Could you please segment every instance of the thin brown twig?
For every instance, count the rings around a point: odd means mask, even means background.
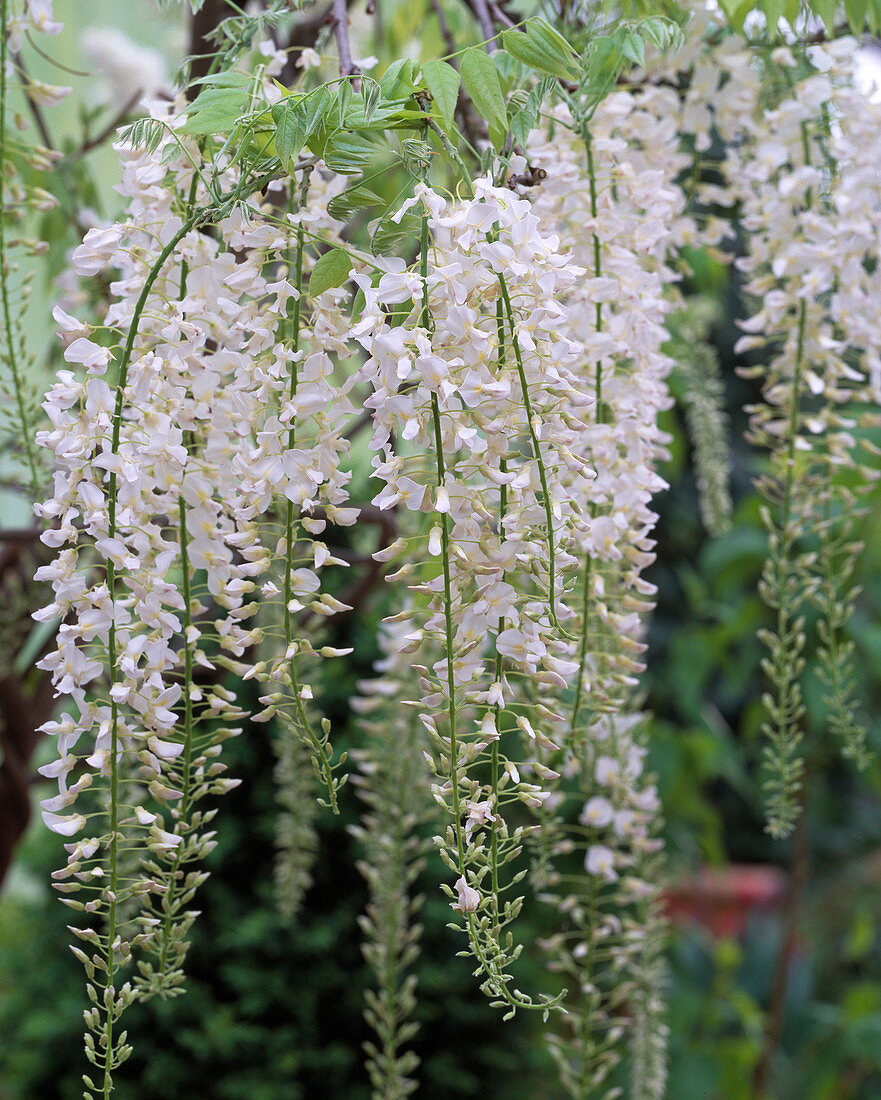
[[[43,112],[39,104],[35,102],[28,92],[29,87],[32,82],[22,59],[18,57],[15,61],[15,67],[27,101],[29,110],[40,134],[42,142],[50,151],[55,149]]]
[[[364,600],[385,576],[385,564],[372,557],[362,575],[340,593],[339,599],[352,610],[337,612],[330,621],[336,622],[357,610]],[[360,505],[359,510],[359,523],[373,524],[379,528],[378,544],[380,548],[389,545],[397,535],[397,522],[394,508],[385,511],[374,505]],[[299,619],[300,626],[305,626],[308,622],[317,617],[317,613],[306,608]],[[315,509],[311,516],[315,518],[322,518],[324,514],[323,509]]]
[[[489,0],[488,6],[491,15],[496,24],[509,29],[516,26],[515,21],[511,19],[499,4]]]
[[[340,76],[345,77],[357,76],[360,71],[353,61],[349,36],[347,6],[346,0],[333,0],[332,7],[334,30],[338,48]],[[358,81],[353,81],[353,88],[357,89]]]
[[[440,0],[431,0],[431,7],[438,21],[439,27],[447,52],[450,56],[450,63],[455,67],[457,67],[455,55],[458,50],[455,40],[443,9]]]
[[[118,127],[124,123],[142,95],[142,90],[138,89],[130,96],[121,109],[107,124],[99,133],[85,140],[80,147],[64,157],[64,161],[69,163],[79,159],[102,144]]]
[[[9,543],[32,543],[38,541],[42,532],[42,528],[38,527],[32,527],[30,528],[20,528],[0,529],[0,543],[4,542]]]
[[[343,439],[351,440],[363,430],[367,426],[373,422],[374,411],[370,409],[366,409],[354,423],[347,428],[343,435]]]
[[[465,0],[476,18],[485,41],[487,52],[492,53],[498,48],[495,38],[497,33],[491,17],[487,0]]]

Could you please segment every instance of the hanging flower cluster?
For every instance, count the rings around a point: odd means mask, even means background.
[[[69,847],[68,865],[57,877],[71,907],[105,915],[107,931],[78,933],[98,953],[81,957],[92,981],[98,967],[112,993],[90,1012],[90,1058],[108,1074],[127,1052],[113,1045],[113,1024],[134,995],[175,991],[181,982],[186,932],[195,914],[187,908],[204,874],[181,868],[202,858],[214,844],[205,827],[215,813],[194,808],[203,798],[230,789],[217,754],[241,712],[216,672],[219,664],[272,681],[272,701],[317,753],[334,794],[326,732],[313,733],[293,666],[300,643],[293,635],[292,616],[307,605],[320,614],[332,614],[340,603],[320,590],[318,570],[333,558],[314,535],[328,522],[352,523],[356,512],[347,508],[341,430],[349,408],[327,384],[345,323],[332,293],[313,311],[308,334],[297,327],[300,291],[287,278],[293,239],[298,276],[302,276],[304,227],[310,215],[244,205],[256,182],[228,168],[207,185],[169,123],[174,107],[155,107],[164,137],[146,153],[124,148],[128,222],[89,231],[72,261],[83,278],[113,269],[113,301],[98,331],[56,310],[66,340],[65,359],[82,372],[61,371],[44,404],[53,428],[37,436],[55,459],[53,495],[37,511],[55,524],[42,538],[60,553],[40,574],[53,585],[54,599],[37,617],[62,620],[56,650],[40,663],[75,706],[45,730],[57,736],[59,758],[42,773],[59,781],[59,795],[44,801],[44,820],[62,835],[89,834]],[[269,628],[285,643],[271,668],[241,663]],[[135,984],[114,985],[133,945],[146,950]],[[268,627],[248,624],[262,607],[252,596],[261,577],[263,602],[274,622]],[[80,795],[100,787],[99,802],[80,806]],[[302,521],[310,546],[297,542]],[[267,197],[287,201],[281,188]]]
[[[562,758],[563,786],[554,797],[561,811],[567,783],[574,779],[582,804],[572,840],[557,840],[558,851],[579,850],[585,872],[576,889],[546,895],[565,913],[569,931],[548,941],[554,967],[571,976],[582,996],[566,1017],[567,1036],[553,1045],[564,1084],[574,1097],[599,1088],[614,1066],[622,1028],[620,990],[629,988],[622,978],[644,945],[645,935],[630,938],[626,914],[653,893],[655,788],[642,777],[644,750],[637,735],[639,716],[632,712],[647,615],[653,604],[654,587],[642,575],[653,560],[654,494],[665,485],[655,470],[666,440],[658,427],[658,414],[671,403],[665,380],[672,363],[663,350],[674,275],[666,257],[693,232],[677,180],[687,162],[669,114],[676,98],[665,89],[647,88],[643,94],[611,94],[581,123],[562,113],[556,130],[529,146],[529,158],[549,173],[534,206],[545,224],[560,227],[562,238],[590,273],[565,303],[585,352],[579,365],[583,388],[595,396],[581,440],[585,459],[596,472],[583,497],[591,520],[580,546],[577,670],[570,710],[571,728]],[[653,1073],[646,1096],[661,1095],[664,1074]],[[555,887],[559,873],[544,871],[540,878]],[[639,1036],[659,1032],[656,1020]],[[554,834],[547,822],[544,843]]]
[[[405,612],[414,626],[406,642],[415,651],[423,638],[442,655],[422,671],[421,717],[435,745],[436,798],[452,819],[440,849],[456,878],[454,908],[460,912],[493,995],[508,1000],[507,956],[498,943],[498,928],[513,919],[522,899],[500,905],[499,869],[517,854],[522,830],[507,828],[505,806],[521,801],[536,807],[545,795],[538,784],[528,783],[499,747],[504,735],[553,749],[545,715],[533,725],[530,687],[541,682],[563,686],[573,667],[559,621],[571,618],[563,594],[576,561],[571,549],[583,520],[561,474],[565,466],[584,478],[588,471],[574,444],[579,429],[571,411],[586,405],[571,369],[581,350],[568,334],[567,315],[559,302],[582,274],[559,250],[556,238],[543,236],[528,202],[479,178],[469,200],[450,206],[425,186],[418,187],[412,205],[422,205],[422,260],[419,272],[384,272],[374,287],[366,276],[355,276],[365,296],[364,311],[351,332],[369,355],[358,376],[373,388],[375,471],[385,486],[373,502],[383,509],[397,505],[432,516],[426,550],[439,565],[418,587],[429,601],[424,617]],[[383,307],[414,303],[403,323],[391,326]],[[492,779],[484,786],[471,777],[471,771],[489,760]]]
[[[767,700],[767,744],[769,829],[785,836],[798,815],[803,772],[802,752],[804,708],[799,676],[804,666],[805,618],[810,602],[818,604],[820,649],[830,726],[841,737],[845,753],[866,763],[865,736],[853,691],[852,646],[842,635],[856,595],[851,575],[859,548],[853,540],[853,524],[859,513],[857,498],[878,475],[865,451],[860,455],[857,432],[871,421],[857,410],[878,404],[878,359],[873,332],[878,290],[872,273],[879,257],[876,223],[881,195],[881,167],[872,137],[881,115],[855,85],[856,42],[846,37],[799,60],[788,48],[776,49],[770,59],[783,75],[773,103],[744,122],[743,142],[731,150],[727,167],[730,191],[743,203],[743,224],[750,232],[750,252],[738,264],[748,275],[747,291],[756,297],[758,310],[740,324],[746,333],[737,350],[768,349],[765,364],[742,373],[761,379],[763,402],[752,408],[752,440],[769,451],[771,467],[759,484],[768,504],[764,514],[771,550],[763,573],[762,595],[776,617],[775,628],[765,634],[773,693]]]

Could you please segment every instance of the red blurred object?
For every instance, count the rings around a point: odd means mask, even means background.
[[[788,876],[777,866],[757,865],[732,865],[722,868],[705,867],[695,874],[682,879],[665,891],[665,912],[673,923],[701,925],[716,938],[742,936],[750,916],[757,913],[770,914],[780,911],[786,896]]]

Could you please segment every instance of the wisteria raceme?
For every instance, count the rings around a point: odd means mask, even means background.
[[[310,317],[321,351],[292,345],[288,303],[300,294],[282,272],[296,223],[230,202],[215,213],[220,241],[199,229],[208,216],[194,204],[209,199],[197,186],[189,210],[181,204],[192,182],[191,154],[174,157],[178,141],[169,125],[157,149],[127,153],[122,192],[130,199],[128,223],[90,230],[72,259],[86,278],[108,268],[117,272],[101,338],[64,313],[56,314],[68,335],[65,359],[85,369],[82,382],[63,370],[45,406],[54,427],[38,438],[55,456],[54,495],[37,510],[56,525],[43,536],[60,554],[39,576],[52,582],[56,599],[38,617],[63,619],[56,651],[40,662],[77,710],[46,728],[58,736],[59,760],[42,771],[59,780],[59,794],[43,804],[47,825],[68,837],[84,829],[95,814],[76,811],[76,797],[95,783],[105,788],[111,831],[72,845],[60,889],[93,894],[85,908],[108,916],[103,968],[109,985],[134,943],[154,959],[141,962],[136,987],[142,995],[179,988],[192,898],[204,875],[181,868],[210,851],[213,834],[203,829],[214,813],[192,809],[201,798],[230,788],[216,753],[233,730],[218,725],[241,715],[214,672],[219,664],[237,667],[266,629],[247,624],[260,606],[248,597],[273,561],[259,522],[282,499],[318,534],[327,522],[350,523],[339,429],[348,409],[326,382],[341,316],[333,301]],[[320,596],[317,569],[334,560],[320,540],[310,544],[308,568],[299,568],[290,522],[281,532],[282,586],[265,581],[266,603],[283,591],[285,629],[290,635],[290,616],[306,605],[327,616],[340,606],[331,596]],[[114,1048],[113,1025],[134,993],[128,983],[111,998],[103,1026],[96,1008],[89,1021],[91,1059],[108,1075],[126,1052]],[[141,847],[144,855],[132,878],[120,878],[120,853]],[[293,673],[275,665],[268,676],[290,687]],[[297,688],[289,706],[300,716],[306,687]],[[111,365],[120,370],[116,393],[103,375]],[[289,635],[284,668],[290,671],[297,643]],[[225,183],[239,185],[235,172],[226,172]],[[115,357],[113,341],[126,342]],[[266,277],[273,264],[281,278]],[[174,109],[159,105],[157,117]]]
[[[420,836],[420,825],[439,816],[429,794],[430,773],[425,757],[428,741],[425,731],[406,702],[416,686],[404,636],[410,630],[408,621],[383,625],[378,640],[382,658],[373,665],[379,676],[358,683],[359,695],[351,703],[368,738],[367,747],[358,753],[359,773],[353,780],[366,807],[360,825],[351,830],[361,844],[363,856],[358,865],[368,884],[370,900],[359,922],[364,938],[362,949],[375,977],[375,987],[365,995],[365,1018],[376,1034],[377,1042],[366,1043],[367,1067],[376,1100],[402,1100],[419,1086],[413,1075],[420,1061],[408,1044],[415,1032],[416,983],[415,965],[419,952],[421,896],[415,892],[415,884],[425,862],[426,841]]]
[[[752,439],[770,452],[771,468],[759,483],[768,503],[764,515],[770,538],[770,553],[763,577],[763,597],[776,616],[775,628],[763,635],[770,651],[766,666],[774,691],[767,699],[767,738],[769,829],[784,836],[796,820],[803,767],[800,749],[805,714],[799,677],[804,664],[804,622],[809,600],[818,603],[829,725],[841,736],[846,753],[865,763],[865,730],[856,717],[850,645],[842,635],[856,595],[851,576],[858,549],[852,535],[857,497],[877,476],[856,438],[860,421],[854,406],[877,407],[879,394],[876,343],[872,334],[878,306],[877,283],[869,273],[878,261],[877,211],[881,202],[881,165],[870,137],[881,116],[855,84],[856,41],[845,37],[825,48],[812,48],[806,76],[795,71],[805,66],[788,49],[777,49],[771,59],[789,75],[792,88],[781,92],[776,103],[744,123],[744,142],[729,153],[729,186],[743,203],[743,223],[750,231],[750,253],[738,263],[749,275],[747,290],[761,302],[756,313],[741,323],[747,334],[738,344],[740,352],[769,347],[768,365],[743,372],[761,379],[763,403],[752,408]],[[840,475],[847,467],[857,472],[848,487]]]
[[[519,851],[520,828],[509,833],[503,810],[513,802],[541,805],[541,786],[526,783],[498,746],[516,735],[553,749],[548,733],[530,721],[521,683],[549,682],[562,687],[574,668],[559,622],[571,616],[564,599],[566,580],[576,562],[570,550],[581,517],[558,475],[565,463],[582,472],[585,466],[568,446],[574,439],[568,411],[585,403],[570,368],[579,353],[558,300],[581,274],[558,249],[557,238],[542,236],[527,202],[478,178],[469,199],[450,207],[428,188],[417,188],[413,203],[423,207],[423,272],[386,271],[374,287],[366,277],[355,276],[366,298],[363,312],[352,333],[370,355],[358,376],[371,383],[376,476],[386,483],[374,503],[435,516],[426,547],[441,568],[418,588],[430,601],[427,616],[405,613],[414,623],[406,644],[415,651],[423,639],[440,647],[442,658],[422,670],[422,718],[435,742],[436,797],[452,817],[441,849],[456,877],[456,901],[493,995],[508,1001],[504,954],[488,930],[515,917],[519,900],[499,909],[498,869]],[[404,325],[390,326],[381,307],[411,300],[417,303]],[[493,777],[487,789],[469,777],[468,768],[489,755]],[[519,593],[508,578],[514,572],[531,580]],[[516,444],[521,439],[529,447],[528,458]]]
[[[652,561],[653,495],[665,486],[656,469],[665,441],[657,415],[671,403],[665,380],[672,364],[663,349],[668,336],[664,318],[672,307],[670,254],[693,235],[693,225],[683,215],[685,199],[676,181],[687,162],[669,113],[678,104],[672,92],[648,87],[643,94],[617,93],[608,97],[581,128],[563,113],[550,136],[536,135],[528,151],[530,161],[541,165],[549,175],[534,204],[545,224],[560,227],[563,240],[592,274],[567,297],[568,314],[585,353],[580,366],[583,388],[596,396],[580,438],[584,458],[597,473],[579,494],[591,518],[580,545],[582,572],[577,618],[580,635],[574,702],[569,704],[571,727],[562,761],[563,788],[552,797],[558,805],[569,779],[574,779],[583,801],[575,846],[583,855],[584,874],[580,890],[553,896],[571,930],[548,941],[554,967],[572,976],[581,995],[553,1046],[564,1084],[573,1096],[589,1096],[604,1083],[615,1063],[621,1033],[629,1027],[616,1000],[634,953],[620,919],[655,888],[638,877],[643,858],[655,851],[651,812],[658,807],[654,789],[641,781],[643,749],[632,733],[639,716],[630,713],[654,588],[641,574]],[[548,872],[545,855],[539,881],[554,886],[558,872]],[[561,826],[543,823],[545,846]],[[571,840],[556,840],[562,856],[574,848]],[[641,1046],[634,1064],[640,1074],[639,1060],[649,1049]],[[662,1074],[651,1074],[662,1089]]]
[[[666,149],[666,164],[646,163],[646,151],[635,135],[629,142],[623,124],[628,121],[634,135],[644,132],[657,116],[650,106],[623,92],[604,101],[590,125],[591,180],[586,146],[576,137],[567,140],[567,130],[555,130],[554,143],[536,143],[529,150],[531,160],[546,165],[549,177],[536,201],[536,211],[547,223],[565,227],[563,240],[573,248],[593,277],[580,283],[567,305],[586,353],[581,365],[582,386],[596,396],[592,423],[582,432],[584,455],[598,476],[585,487],[592,520],[580,549],[586,560],[610,564],[634,609],[618,606],[598,563],[588,595],[594,603],[594,622],[582,624],[600,633],[582,663],[594,707],[606,695],[614,706],[615,695],[633,685],[639,664],[616,643],[629,633],[638,652],[642,630],[640,597],[651,597],[653,590],[639,575],[652,560],[646,539],[656,519],[650,505],[652,495],[664,486],[654,469],[664,442],[656,415],[671,402],[664,380],[671,361],[660,350],[667,337],[663,319],[671,306],[664,292],[673,273],[664,265],[665,249],[676,241],[672,234],[683,200],[674,182],[683,164],[676,133],[655,127],[654,156]],[[611,641],[608,659],[620,658],[618,669],[588,668],[602,663],[600,641],[605,634]],[[645,126],[630,116],[645,116]]]

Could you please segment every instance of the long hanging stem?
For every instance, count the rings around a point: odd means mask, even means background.
[[[328,793],[332,811],[337,814],[339,810],[331,763],[324,741],[315,733],[303,703],[296,671],[296,657],[292,654],[288,658],[288,667],[298,720],[306,734],[318,759]],[[296,398],[298,383],[298,358],[300,334],[303,262],[305,238],[302,216],[298,222],[295,258],[296,294],[293,298],[290,321],[290,337],[292,353],[288,392],[290,402]],[[294,503],[288,499],[285,514],[284,630],[286,653],[290,653],[293,642],[293,625],[291,612],[294,539]],[[303,171],[299,206],[301,214],[305,206],[309,183],[309,171]],[[287,439],[288,451],[296,447],[296,420],[292,414]]]
[[[792,605],[792,562],[795,541],[792,526],[792,517],[795,482],[796,452],[806,321],[806,301],[803,297],[800,304],[796,353],[790,392],[790,406],[788,412],[788,441],[784,458],[783,493],[779,531],[780,542],[774,553],[774,595],[777,605],[776,633],[772,655],[775,685],[778,692],[771,735],[772,744],[779,754],[772,777],[768,830],[775,837],[787,836],[791,829],[795,810],[792,799],[798,784],[798,776],[790,773],[793,765],[792,757],[800,737],[795,724],[798,720],[801,700],[796,662],[801,648],[796,637],[792,639],[793,653],[787,641],[793,632],[795,609]]]
[[[33,439],[25,405],[22,378],[16,352],[8,282],[10,270],[5,232],[5,212],[2,193],[0,193],[0,290],[7,357],[12,376],[21,435],[24,445],[31,481],[31,489],[36,499],[39,494],[40,480],[38,474]],[[8,0],[0,0],[0,158],[5,154],[6,146],[8,36],[7,32]],[[5,166],[0,159],[0,189],[4,186],[6,178]]]
[[[452,585],[450,563],[450,530],[448,513],[441,512],[441,552],[444,587],[443,601],[450,754],[450,776],[458,872],[465,879],[465,844],[459,783],[459,746],[457,734],[457,710],[454,662],[454,632],[452,610]],[[567,993],[565,989],[555,998],[536,1002],[516,990],[509,990],[510,978],[495,958],[489,956],[481,941],[479,924],[474,912],[467,912],[469,942],[479,965],[478,973],[485,974],[490,992],[510,1007],[512,1015],[517,1008],[539,1010],[546,1014],[560,1007]],[[420,271],[423,287],[423,294],[420,324],[430,334],[433,325],[428,296],[428,270],[429,228],[427,211],[423,210],[420,240]],[[446,475],[441,418],[437,393],[431,392],[432,418],[436,457],[436,482],[439,489],[444,485]],[[513,315],[504,280],[500,275],[503,298],[512,332],[512,341],[520,370],[521,382],[526,383],[513,321]],[[494,877],[494,890],[497,899],[497,877]],[[528,394],[524,383],[524,392],[528,403]],[[497,751],[493,759],[498,761]]]
[[[586,553],[583,568],[582,593],[582,632],[579,654],[579,663],[571,721],[571,729],[576,729],[583,698],[585,671],[589,646],[591,587],[593,559]],[[595,225],[592,235],[594,266],[594,277],[598,278],[602,275],[601,246],[596,229],[598,206],[596,178],[590,129],[586,124],[581,130],[586,149],[591,215]],[[602,361],[598,360],[596,366],[595,389],[596,415],[597,423],[603,423],[602,394]],[[595,332],[600,333],[603,327],[602,304],[598,301],[595,305]],[[592,500],[590,508],[591,519],[596,517],[596,505]]]
[[[556,611],[556,559],[554,525],[546,470],[535,425],[531,401],[520,344],[516,329],[512,304],[504,275],[499,273],[499,285],[511,333],[511,345],[514,351],[524,404],[533,454],[537,466],[542,492],[547,530],[548,569],[549,576],[548,587],[551,620],[558,626]]]
[[[115,988],[116,956],[114,945],[117,929],[119,791],[119,709],[112,690],[116,682],[117,661],[115,613],[109,626],[108,653],[111,707],[109,801],[110,839],[108,853],[108,906],[106,960],[108,988]],[[118,455],[128,371],[141,317],[151,290],[165,263],[180,242],[201,220],[202,214],[193,214],[174,235],[160,253],[150,270],[134,309],[128,334],[120,362],[112,431],[111,454]],[[112,1084],[113,1037],[116,1008],[110,998],[105,1005],[106,1021],[105,1067],[103,1089],[105,1100],[109,1100]],[[115,539],[117,528],[117,473],[111,470],[108,486],[108,539]],[[105,565],[110,606],[115,608],[116,590],[116,566],[107,558]]]
[[[194,729],[191,690],[193,682],[193,651],[190,636],[192,620],[189,550],[189,538],[187,526],[187,506],[182,494],[178,496],[179,518],[179,538],[181,558],[183,608],[184,696],[184,747],[182,755],[182,788],[178,820],[186,824],[189,815],[192,786],[191,767]],[[182,860],[183,840],[176,849],[169,877],[169,887],[163,903],[166,911],[158,973],[162,976],[166,974],[171,928],[173,923],[175,894]]]
[[[186,502],[182,493],[178,497],[179,535],[184,609],[183,614],[184,694],[184,739],[182,785],[182,795],[178,813],[179,822],[186,822],[189,814],[192,782],[191,767],[194,728],[191,689],[193,681],[193,654],[189,631],[192,625],[191,586]],[[163,977],[166,972],[170,936],[174,914],[174,902],[178,877],[182,861],[182,841],[176,849],[169,877],[169,885],[164,903],[165,909],[158,974]],[[186,210],[191,214],[195,207],[199,177],[194,173],[187,199]],[[178,296],[180,300],[184,299],[189,268],[185,257],[181,262]],[[184,433],[185,445],[187,437],[192,433]]]
[[[498,702],[494,708],[494,718],[497,736],[493,741],[491,748],[492,791],[493,797],[493,814],[498,818],[499,806],[499,742],[501,735],[501,722],[502,706]],[[494,819],[491,823],[492,898],[493,912],[498,923],[499,911],[498,821]],[[496,312],[498,343],[498,363],[500,370],[504,369],[506,359],[505,338],[505,322],[501,299],[496,302]],[[500,545],[504,542],[505,536],[504,522],[507,510],[507,485],[503,480],[499,492],[499,535]],[[496,641],[495,670],[495,683],[501,683],[503,663]],[[497,627],[497,639],[504,629],[505,617],[500,615]],[[506,458],[500,458],[500,470],[504,475],[507,471]],[[503,572],[502,582],[505,582],[507,574]]]
[[[597,942],[598,938],[594,930],[598,918],[597,907],[599,888],[596,876],[590,876],[585,924],[588,930],[587,941],[587,951],[581,967],[585,980],[581,980],[582,1004],[579,1024],[581,1052],[581,1062],[579,1078],[579,1090],[581,1100],[590,1100],[591,1087],[590,1074],[595,1056],[594,1030],[596,1026],[596,1018],[593,1008],[599,999],[597,986],[593,979]]]
[[[464,875],[464,840],[461,819],[461,808],[458,765],[458,745],[456,727],[456,690],[454,668],[454,635],[452,615],[452,587],[450,565],[450,538],[449,517],[447,512],[441,512],[441,552],[444,583],[444,611],[449,733],[450,741],[450,776],[459,869]],[[431,332],[432,320],[428,296],[428,264],[429,236],[428,213],[424,209],[421,221],[420,252],[420,273],[422,280],[422,306],[419,325],[427,332]],[[437,392],[431,392],[432,419],[435,440],[437,488],[443,487],[446,475],[444,457],[442,427]]]

